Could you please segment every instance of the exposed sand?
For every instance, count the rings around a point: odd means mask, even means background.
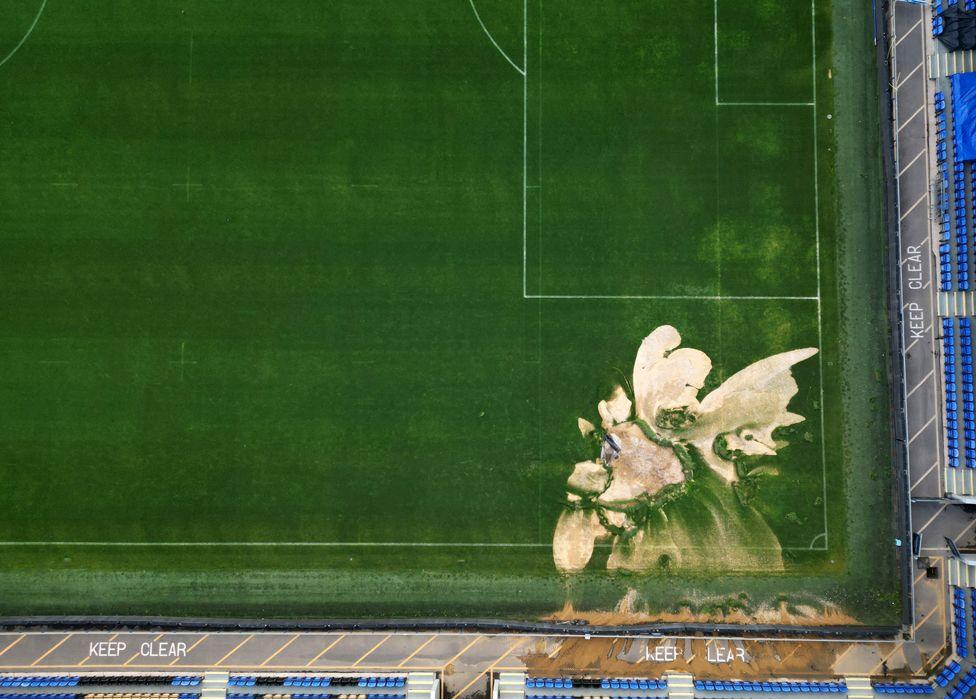
[[[659,446],[648,439],[637,425],[627,423],[612,427],[609,431],[616,438],[621,446],[620,456],[613,462],[613,479],[609,487],[599,496],[598,501],[606,503],[625,502],[636,498],[641,495],[656,495],[665,485],[682,483],[685,479],[681,465],[671,448]]]
[[[666,561],[671,566],[726,568],[738,570],[781,570],[783,566],[779,544],[758,513],[712,488],[708,500],[700,503],[699,513],[706,514],[707,529],[696,528],[691,517],[671,519],[661,509],[647,514],[619,512],[634,503],[657,495],[664,487],[684,482],[684,470],[671,444],[693,444],[708,465],[728,484],[737,479],[733,453],[773,456],[786,444],[774,441],[773,433],[777,428],[801,422],[804,418],[787,410],[790,401],[799,390],[790,367],[816,354],[816,348],[799,349],[765,358],[742,369],[699,402],[697,396],[713,366],[709,357],[698,349],[680,348],[681,338],[675,327],[659,326],[642,341],[636,356],[633,374],[634,403],[619,384],[598,406],[602,429],[621,447],[617,454],[604,444],[601,464],[594,460],[577,463],[567,483],[571,492],[586,499],[601,512],[564,512],[558,520],[553,541],[553,556],[558,569],[569,572],[581,570],[589,562],[597,539],[612,538],[615,544],[607,567],[640,572]],[[578,428],[584,437],[597,429],[589,420],[578,418]],[[612,525],[627,530],[627,546],[618,546],[620,537],[607,530]],[[658,434],[653,441],[635,421],[639,418]],[[715,442],[720,435],[725,439],[724,458],[716,453]]]
[[[557,568],[564,571],[581,571],[591,558],[597,539],[607,536],[609,532],[601,525],[595,512],[591,511],[567,511],[561,513],[554,535],[553,546],[554,561]]]
[[[628,597],[624,597],[617,609],[610,611],[576,611],[569,602],[559,612],[546,616],[543,620],[565,622],[576,620],[583,620],[590,624],[603,626],[644,624],[658,622],[761,624],[782,624],[806,626],[855,625],[859,622],[833,605],[825,604],[821,610],[808,606],[797,609],[798,614],[791,613],[785,602],[776,607],[761,605],[749,612],[738,610],[728,613],[717,612],[699,613],[685,606],[676,611],[665,611],[652,614],[627,608]]]
[[[541,676],[579,675],[637,677],[660,677],[667,671],[688,672],[700,678],[821,678],[825,675],[834,674],[838,660],[849,655],[852,648],[857,648],[862,644],[827,641],[763,640],[744,640],[733,643],[726,640],[703,637],[695,638],[586,638],[575,637],[565,639],[555,648],[540,641],[526,646],[514,657],[531,674]],[[739,647],[745,654],[746,660],[723,661],[719,659]],[[673,647],[672,655],[663,655],[664,660],[647,659],[660,647]],[[859,666],[859,674],[868,674],[877,663],[870,661]],[[897,674],[908,675],[907,669]]]
[[[681,436],[696,446],[713,469],[729,481],[735,480],[735,470],[733,464],[720,458],[711,447],[715,437],[727,433],[730,447],[739,449],[748,454],[775,455],[777,450],[787,445],[775,441],[772,434],[776,429],[803,421],[804,417],[788,411],[788,404],[799,390],[791,371],[793,365],[817,354],[816,348],[806,348],[783,353],[766,358],[750,365],[733,375],[701,402],[698,420]]]

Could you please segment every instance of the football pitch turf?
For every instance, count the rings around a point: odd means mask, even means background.
[[[0,22],[0,357],[0,612],[345,616],[508,616],[534,618],[571,603],[581,610],[609,609],[634,587],[651,613],[689,606],[828,601],[867,624],[898,622],[892,540],[881,177],[869,10],[853,0],[716,0],[579,3],[497,0],[248,3],[16,0]],[[700,398],[744,366],[778,352],[815,346],[821,353],[793,368],[800,390],[789,407],[807,420],[777,433],[791,443],[769,462],[780,475],[762,479],[753,503],[781,543],[787,570],[624,574],[606,572],[606,545],[584,573],[564,578],[553,567],[552,543],[573,463],[592,457],[576,426],[629,374],[642,338],[667,323],[715,364]]]

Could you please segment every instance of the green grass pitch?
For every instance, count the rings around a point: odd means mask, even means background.
[[[179,2],[13,0],[0,27],[0,613],[74,613],[538,617],[560,609],[607,610],[631,587],[640,591],[649,611],[810,599],[833,602],[865,623],[898,623],[891,529],[881,181],[869,11],[853,0],[715,0],[573,3],[526,0]],[[794,370],[800,389],[790,408],[808,419],[787,431],[791,445],[772,460],[781,475],[762,481],[756,506],[784,547],[786,573],[621,575],[605,571],[605,550],[584,574],[563,578],[553,566],[551,544],[573,462],[589,457],[575,425],[629,372],[641,338],[666,323],[715,361],[707,390],[754,360],[802,346],[822,351]]]

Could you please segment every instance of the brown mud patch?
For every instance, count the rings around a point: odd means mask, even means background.
[[[752,625],[759,624],[770,624],[804,626],[859,625],[859,621],[832,605],[826,604],[820,610],[809,606],[798,606],[793,612],[784,601],[777,607],[760,605],[754,610],[746,611],[739,609],[727,613],[720,611],[697,612],[686,606],[676,611],[666,611],[652,613],[631,609],[626,596],[617,609],[604,611],[593,610],[585,611],[576,610],[569,602],[560,610],[543,618],[544,621],[559,622],[583,621],[594,626],[623,626],[663,622],[668,623],[718,623]]]

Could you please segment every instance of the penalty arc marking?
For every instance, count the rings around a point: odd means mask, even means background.
[[[34,18],[27,31],[16,45],[0,61],[0,67],[6,64],[19,50],[24,44],[33,32],[37,25],[45,9],[48,0],[42,0],[41,4]]]

